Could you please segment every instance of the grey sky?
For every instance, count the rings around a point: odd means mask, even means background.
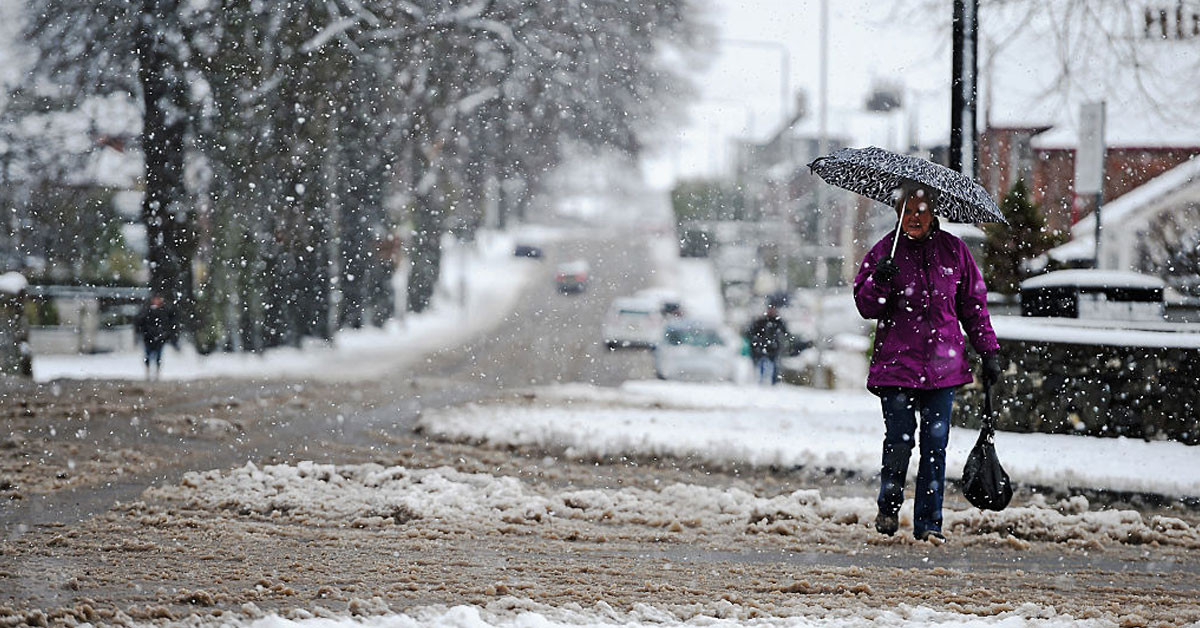
[[[1108,102],[1108,136],[1113,143],[1142,144],[1173,143],[1200,144],[1200,131],[1192,121],[1200,117],[1200,104],[1192,86],[1200,62],[1200,38],[1183,41],[1147,41],[1142,38],[1142,6],[1154,5],[1155,0],[1136,0],[1126,3],[1101,1],[1093,8],[1120,38],[1113,44],[1092,24],[1067,11],[1079,8],[1075,2],[1038,2],[1032,21],[1024,21],[1029,3],[1017,2],[981,10],[979,124],[988,112],[996,124],[1056,124],[1061,127],[1046,138],[1058,144],[1072,142],[1074,120],[1081,102],[1102,99]],[[950,0],[887,2],[864,0],[830,0],[829,130],[834,134],[851,136],[856,143],[894,146],[906,142],[910,126],[923,144],[946,142],[949,126]],[[780,53],[771,47],[734,44],[727,40],[762,40],[788,48],[791,90],[803,89],[808,94],[810,117],[800,125],[815,132],[818,82],[819,0],[711,0],[719,47],[709,68],[697,76],[701,94],[689,107],[690,117],[673,144],[647,162],[651,183],[664,186],[679,176],[701,176],[725,167],[730,154],[729,141],[736,136],[766,137],[780,122]],[[873,82],[894,79],[906,88],[911,110],[886,116],[864,113],[862,104]],[[1058,72],[1061,58],[1070,59],[1071,79],[1063,81]],[[1135,72],[1128,50],[1136,50],[1143,66]],[[1067,24],[1069,37],[1060,36]]]

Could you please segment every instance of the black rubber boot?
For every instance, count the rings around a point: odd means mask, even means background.
[[[879,533],[890,536],[895,534],[899,527],[898,515],[887,513],[880,511],[875,522],[875,528]]]

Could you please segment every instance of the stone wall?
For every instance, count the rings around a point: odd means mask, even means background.
[[[1123,436],[1150,439],[1172,439],[1191,445],[1200,444],[1200,349],[1090,345],[1000,339],[1001,352],[1010,366],[993,394],[998,429],[1020,432],[1070,433],[1097,436]],[[982,390],[977,384],[961,388],[954,423],[978,428]]]

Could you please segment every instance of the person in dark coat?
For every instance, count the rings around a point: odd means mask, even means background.
[[[946,540],[941,530],[945,471],[945,455],[955,388],[974,380],[966,353],[964,333],[981,358],[984,384],[991,387],[1001,375],[997,341],[986,305],[986,285],[964,241],[940,229],[932,212],[934,191],[916,186],[908,191],[900,222],[901,233],[892,258],[891,253],[896,235],[893,229],[867,253],[853,285],[856,308],[865,319],[878,319],[867,387],[881,398],[885,429],[876,529],[887,536],[896,533],[908,465],[920,417],[920,452],[914,504],[914,537],[939,544]]]
[[[778,380],[778,360],[790,337],[789,332],[774,303],[768,303],[765,314],[754,320],[749,327],[746,335],[749,345],[749,352],[759,376],[759,382],[774,385]]]
[[[151,380],[151,366],[153,362],[155,380],[160,375],[162,352],[165,345],[176,340],[178,332],[178,319],[175,308],[159,295],[153,295],[134,320],[134,329],[143,343],[146,378]]]

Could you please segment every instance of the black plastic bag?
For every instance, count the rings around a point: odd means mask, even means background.
[[[990,388],[985,390],[985,405],[982,418],[983,422],[977,442],[969,455],[962,474],[962,485],[964,496],[974,506],[982,510],[1002,510],[1010,503],[1013,493],[1012,487],[1009,477],[1002,467],[995,450],[991,395]]]

